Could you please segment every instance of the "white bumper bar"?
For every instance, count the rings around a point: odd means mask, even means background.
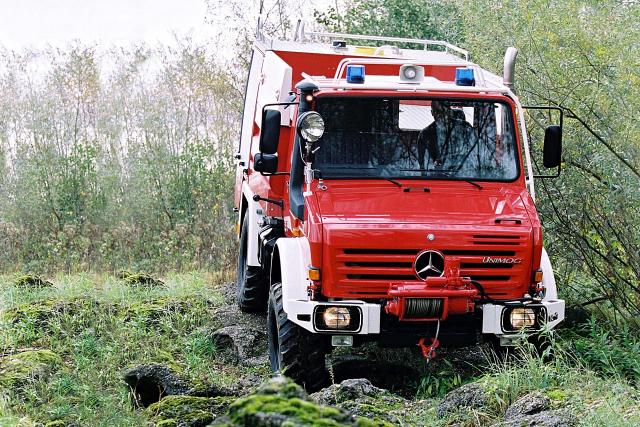
[[[317,306],[333,306],[358,307],[361,314],[360,327],[355,331],[336,330],[336,332],[320,331],[326,333],[344,333],[352,335],[380,334],[381,305],[355,300],[328,302],[322,302],[303,300],[288,300],[286,305],[288,319],[311,332],[319,332],[314,324],[314,314]],[[495,335],[502,338],[507,338],[511,336],[517,336],[519,332],[505,331],[502,324],[504,305],[486,304],[481,306],[482,312],[482,333]],[[529,305],[529,307],[543,307],[546,311],[546,328],[554,329],[564,318],[565,314],[565,300],[550,300]]]

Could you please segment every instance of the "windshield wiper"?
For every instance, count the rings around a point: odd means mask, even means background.
[[[465,178],[459,178],[455,176],[452,172],[446,170],[428,169],[402,169],[401,171],[423,172],[427,172],[440,173],[448,177],[455,178],[466,182],[481,190],[485,188],[476,182]]]
[[[377,175],[366,175],[366,178],[383,179],[395,185],[400,188],[405,192],[409,192],[409,191],[417,189],[416,187],[405,186],[405,185],[394,179],[388,177]],[[331,169],[335,169],[358,170],[374,170],[378,168],[373,167],[328,167]],[[427,187],[421,187],[423,192],[430,192],[430,189]],[[351,177],[355,179],[360,177]]]
[[[399,187],[399,188],[403,188],[403,185],[399,182],[391,178],[379,176],[381,177],[378,177],[386,180]]]

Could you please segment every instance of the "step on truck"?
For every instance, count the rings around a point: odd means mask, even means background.
[[[267,312],[269,357],[272,370],[284,372],[311,391],[323,386],[328,378],[324,359],[335,346],[356,346],[372,340],[380,346],[420,346],[426,358],[433,357],[437,346],[467,346],[489,341],[499,346],[511,346],[517,338],[556,327],[564,318],[565,301],[558,299],[553,270],[543,245],[541,224],[535,205],[534,171],[522,105],[515,94],[513,78],[517,49],[507,48],[503,76],[495,75],[470,61],[468,51],[443,41],[307,32],[299,22],[293,40],[275,40],[257,32],[248,77],[237,160],[235,199],[238,216],[237,302],[244,312]],[[560,173],[562,110],[558,122],[544,128],[543,165],[553,171],[546,178]]]

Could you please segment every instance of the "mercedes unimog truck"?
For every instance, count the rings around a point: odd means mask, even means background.
[[[553,270],[543,244],[541,224],[535,205],[534,173],[525,123],[525,108],[520,104],[513,85],[516,49],[506,49],[503,77],[492,73],[471,62],[467,51],[443,41],[307,32],[299,22],[293,40],[274,40],[259,33],[254,44],[247,86],[237,160],[235,199],[238,217],[237,299],[241,309],[248,312],[267,311],[268,346],[271,369],[287,374],[309,390],[319,389],[328,380],[325,359],[335,346],[353,346],[372,341],[381,346],[420,346],[426,358],[433,357],[437,346],[467,346],[489,341],[501,346],[513,345],[515,338],[556,327],[564,318],[565,301],[558,299]],[[559,122],[545,128],[542,154],[544,167],[560,172],[562,114]]]

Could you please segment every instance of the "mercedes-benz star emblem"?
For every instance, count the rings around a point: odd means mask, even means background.
[[[414,271],[417,277],[422,280],[425,280],[429,277],[441,277],[444,273],[444,257],[439,251],[427,250],[418,254],[414,263]]]

